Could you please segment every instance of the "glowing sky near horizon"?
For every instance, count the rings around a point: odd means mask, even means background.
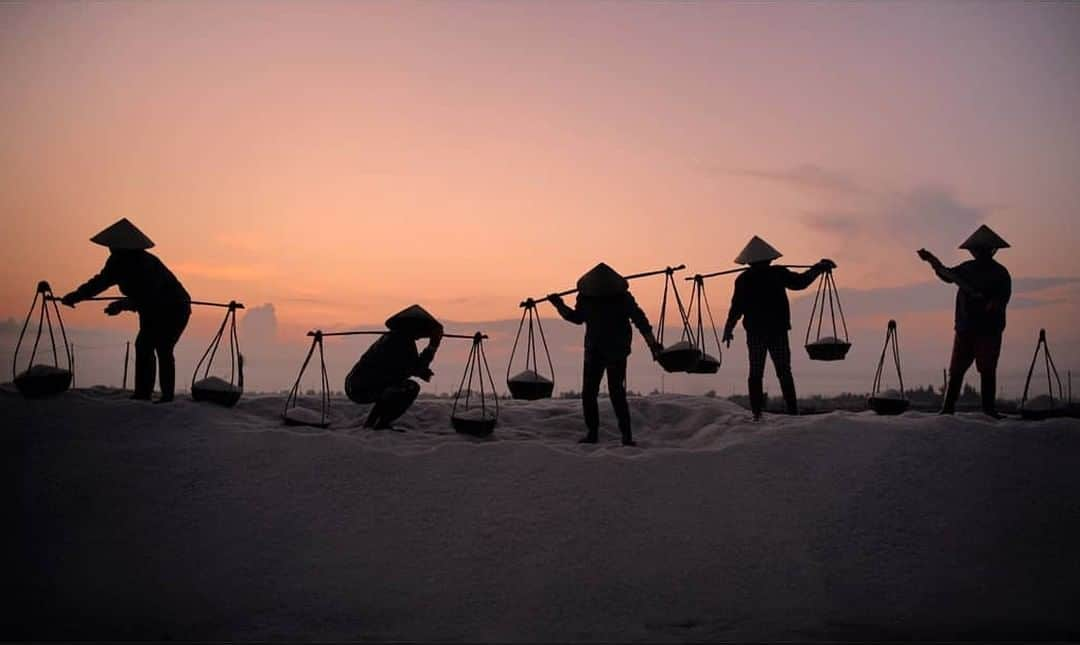
[[[22,317],[37,279],[46,278],[62,293],[95,273],[106,254],[86,239],[123,215],[138,223],[196,298],[273,302],[282,324],[302,328],[346,321],[376,321],[414,301],[447,319],[476,321],[516,317],[517,299],[571,286],[578,275],[601,259],[628,273],[680,262],[700,271],[725,269],[751,234],[762,235],[794,262],[836,258],[842,285],[864,289],[910,284],[931,277],[913,250],[926,245],[948,261],[962,259],[955,246],[980,223],[988,223],[1015,246],[1002,256],[1015,276],[1078,276],[1080,132],[1080,3],[788,3],[524,2],[336,3],[8,3],[0,6],[0,207],[4,224],[0,318]],[[76,324],[107,325],[98,308],[81,308],[71,315]],[[659,294],[658,281],[634,288],[646,302]]]

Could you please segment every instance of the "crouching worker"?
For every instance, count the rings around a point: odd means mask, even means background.
[[[109,248],[110,255],[100,273],[61,299],[62,304],[70,306],[93,297],[115,285],[125,297],[112,302],[104,309],[107,315],[114,316],[124,311],[135,311],[139,318],[139,330],[135,342],[135,388],[131,399],[150,400],[155,382],[155,365],[158,372],[161,395],[157,403],[173,401],[175,390],[175,366],[174,349],[188,322],[191,312],[191,298],[174,274],[155,256],[146,251],[155,244],[125,217],[96,235],[90,241]]]
[[[959,248],[968,250],[974,258],[950,269],[925,248],[918,251],[919,257],[930,265],[941,280],[958,285],[955,309],[955,334],[949,369],[949,379],[941,414],[953,414],[963,383],[965,374],[974,361],[981,378],[982,409],[984,413],[995,418],[1002,418],[996,409],[996,370],[1006,323],[1006,308],[1011,296],[1011,277],[1007,269],[992,258],[999,248],[1009,248],[1009,244],[988,227],[982,224]]]
[[[443,337],[443,326],[419,305],[412,305],[386,320],[388,330],[373,343],[354,366],[345,380],[345,392],[350,399],[361,404],[374,404],[364,424],[366,428],[389,429],[394,421],[406,412],[418,395],[421,387],[410,377],[418,377],[428,382],[433,375],[430,365]],[[415,342],[422,338],[430,339],[426,348],[418,353]]]
[[[797,396],[792,372],[789,333],[791,326],[790,305],[786,290],[803,290],[810,286],[819,275],[837,266],[830,259],[822,259],[806,272],[796,273],[785,267],[771,265],[772,261],[783,255],[759,237],[754,236],[734,261],[750,266],[736,278],[728,317],[725,325],[723,341],[730,347],[735,325],[742,318],[748,349],[749,366],[748,387],[751,410],[755,420],[760,420],[764,405],[764,391],[763,382],[766,354],[771,356],[788,414],[798,414]]]
[[[587,432],[579,443],[596,443],[598,439],[599,420],[598,397],[600,382],[606,371],[610,399],[617,418],[623,445],[634,446],[626,389],[626,377],[627,359],[631,352],[632,333],[630,323],[635,325],[647,343],[654,357],[663,349],[655,338],[650,322],[629,291],[627,281],[607,265],[600,263],[577,281],[578,295],[574,309],[569,308],[559,295],[554,294],[547,296],[564,319],[575,324],[585,324],[584,361],[581,398]]]

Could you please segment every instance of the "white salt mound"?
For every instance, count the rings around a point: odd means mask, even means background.
[[[671,352],[692,350],[697,352],[700,348],[688,341],[680,341],[669,346],[664,349],[664,353]]]
[[[888,389],[875,395],[876,398],[887,399],[892,399],[901,400],[904,398],[898,390],[894,389]]]
[[[1025,409],[1036,411],[1048,411],[1062,407],[1060,401],[1052,398],[1048,395],[1041,395],[1025,401],[1024,408]]]
[[[869,410],[793,417],[772,414],[756,424],[747,410],[721,398],[668,395],[629,398],[636,447],[623,447],[611,407],[601,401],[599,444],[578,445],[584,430],[580,400],[500,401],[499,429],[482,442],[449,430],[452,400],[420,398],[401,419],[405,432],[368,432],[361,427],[368,408],[334,398],[335,426],[315,432],[282,423],[283,395],[251,396],[230,409],[179,402],[167,407],[134,404],[116,390],[80,389],[72,395],[39,402],[0,390],[0,410],[9,466],[17,473],[6,518],[14,541],[4,579],[15,590],[0,614],[0,633],[11,640],[604,642],[805,641],[1074,641],[1080,633],[1077,502],[1080,491],[1080,420],[990,421],[982,414],[880,416]],[[318,422],[317,397],[291,412]]]
[[[216,376],[212,376],[195,382],[192,387],[210,391],[225,392],[239,392],[239,388],[233,385],[221,378]]]
[[[840,339],[833,336],[827,336],[819,338],[818,340],[808,343],[812,345],[833,344],[846,344],[846,341]]]
[[[493,407],[489,407],[484,410],[480,408],[473,408],[464,411],[459,408],[453,415],[455,417],[459,419],[475,421],[486,420],[491,420],[495,419],[495,411]]]
[[[552,381],[532,370],[525,370],[513,376],[508,380],[518,382],[543,383],[552,383]]]
[[[297,406],[288,409],[284,414],[285,419],[293,422],[306,425],[316,425],[324,422],[321,413],[318,411],[303,407]],[[329,421],[328,417],[325,421]]]
[[[36,364],[19,374],[17,378],[32,377],[32,378],[57,377],[65,376],[70,373],[68,370],[49,365],[41,364]]]

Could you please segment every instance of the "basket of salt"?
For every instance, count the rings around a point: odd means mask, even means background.
[[[512,397],[521,400],[537,400],[551,397],[554,387],[554,382],[532,370],[524,370],[507,379],[507,385]]]
[[[15,386],[24,397],[36,398],[59,394],[69,389],[73,381],[72,358],[71,348],[68,342],[60,311],[56,303],[58,299],[53,295],[50,285],[45,281],[39,281],[34,298],[15,347],[12,372]],[[36,312],[38,316],[38,324],[35,338],[26,369],[16,374],[21,346],[31,319]],[[42,335],[47,328],[51,343],[53,358],[53,365],[34,362]],[[60,331],[63,345],[63,355],[66,359],[66,369],[60,366],[60,354],[57,350],[53,319],[54,315]]]

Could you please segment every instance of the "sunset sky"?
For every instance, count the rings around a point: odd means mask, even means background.
[[[1054,278],[1031,286],[1010,318],[1017,356],[1029,353],[1039,325],[1053,330],[1067,356],[1079,358],[1080,296],[1080,4],[987,2],[681,3],[629,2],[270,2],[34,3],[0,5],[0,210],[3,220],[0,320],[23,318],[37,280],[46,278],[62,294],[98,271],[108,253],[87,238],[122,216],[130,218],[158,244],[155,250],[197,298],[273,304],[277,334],[292,336],[312,327],[377,321],[415,301],[451,322],[517,319],[519,299],[571,287],[579,274],[602,259],[627,274],[685,262],[693,272],[724,269],[751,235],[760,234],[795,263],[833,257],[841,289],[881,295],[932,279],[913,251],[925,245],[950,264],[965,257],[955,246],[984,222],[1014,245],[999,256],[1016,278]],[[940,284],[943,305],[927,308],[898,297],[864,310],[866,329],[877,329],[890,317],[902,317],[912,339],[949,336],[951,290]],[[67,317],[75,327],[134,329],[134,319],[107,319],[96,306],[81,306]],[[661,281],[633,287],[654,318]],[[731,282],[717,282],[711,297],[718,317],[726,312]],[[877,331],[865,340],[866,356],[877,356]],[[197,333],[216,323],[213,315],[192,322]]]

